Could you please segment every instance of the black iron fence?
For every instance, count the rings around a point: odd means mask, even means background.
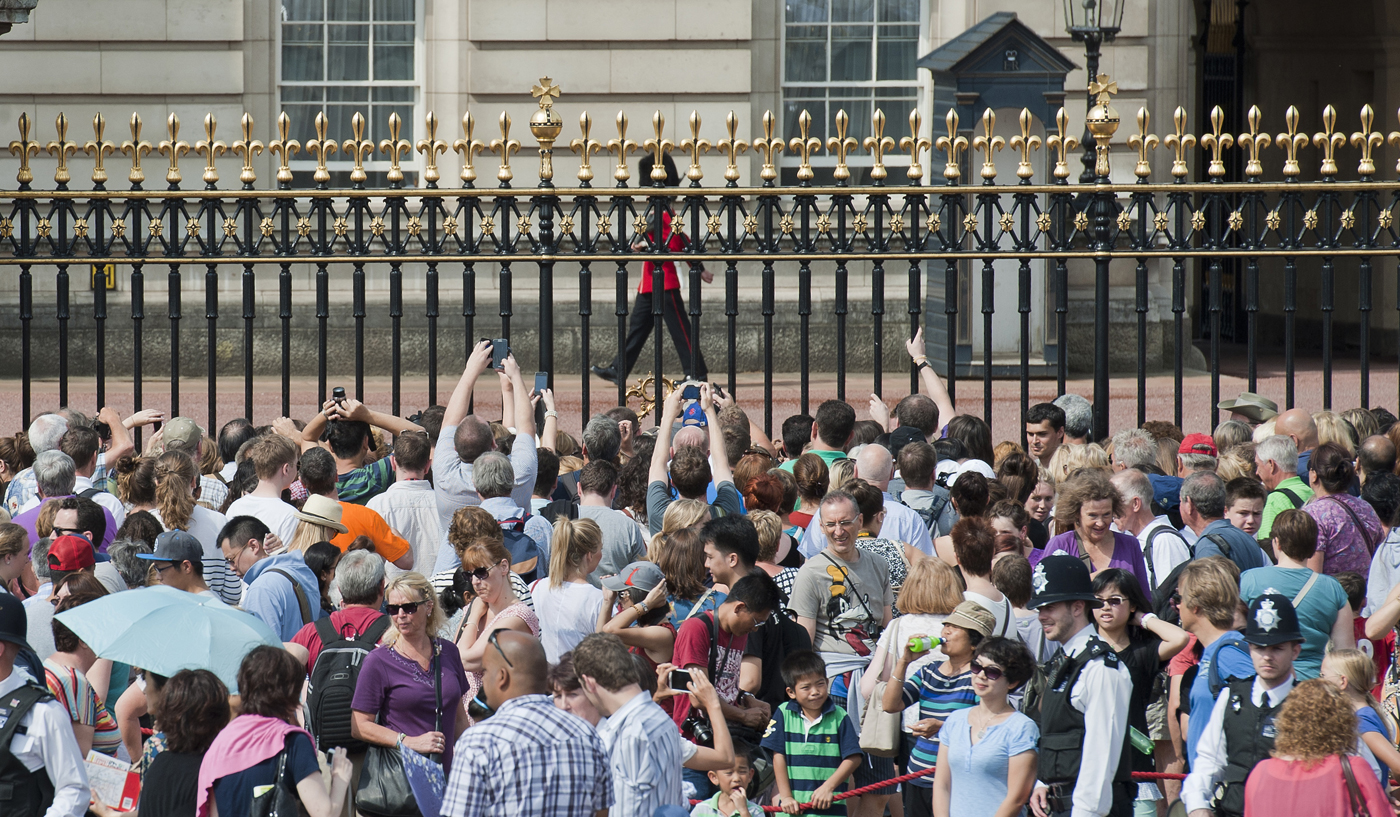
[[[1169,270],[1176,421],[1181,423],[1183,373],[1192,337],[1187,295],[1199,274],[1206,293],[1199,320],[1208,343],[1212,406],[1219,399],[1225,276],[1241,280],[1249,387],[1255,387],[1262,286],[1280,290],[1288,405],[1294,404],[1299,275],[1318,276],[1324,407],[1331,404],[1338,265],[1356,285],[1361,404],[1369,405],[1374,267],[1393,258],[1400,286],[1400,182],[1377,179],[1374,153],[1386,143],[1367,106],[1358,133],[1343,135],[1329,106],[1314,137],[1298,132],[1299,112],[1289,108],[1283,134],[1264,134],[1258,109],[1250,110],[1248,133],[1223,134],[1217,108],[1211,132],[1195,137],[1178,108],[1174,132],[1159,141],[1143,111],[1128,145],[1136,154],[1133,183],[1111,182],[1109,145],[1118,124],[1103,77],[1086,125],[1095,142],[1097,182],[1073,183],[1069,166],[1079,145],[1062,110],[1055,131],[1042,139],[1028,111],[1010,140],[996,134],[990,110],[971,139],[950,111],[944,137],[924,135],[916,112],[903,138],[885,135],[886,117],[877,111],[865,140],[850,137],[844,112],[826,143],[812,136],[805,113],[788,140],[765,115],[762,136],[745,141],[731,113],[725,138],[709,142],[692,114],[689,137],[672,144],[657,113],[651,139],[632,141],[620,114],[616,139],[593,140],[586,115],[570,148],[580,163],[575,187],[555,187],[552,160],[562,129],[547,80],[531,125],[540,164],[530,187],[513,187],[522,157],[503,114],[499,139],[477,140],[468,114],[459,140],[437,139],[438,121],[429,113],[421,141],[401,140],[398,116],[379,145],[363,139],[363,118],[356,116],[352,138],[337,143],[318,115],[315,140],[291,141],[285,113],[278,138],[262,144],[246,114],[231,146],[217,140],[212,116],[194,146],[180,140],[176,116],[167,121],[168,139],[143,141],[139,117],[132,116],[130,140],[106,142],[100,115],[91,142],[68,141],[66,117],[58,117],[55,141],[40,143],[26,114],[9,149],[19,159],[18,190],[0,191],[0,264],[17,274],[24,422],[29,420],[35,311],[56,310],[59,400],[68,399],[71,324],[80,317],[72,291],[74,271],[108,263],[129,266],[129,328],[110,330],[106,287],[91,289],[97,402],[105,401],[109,331],[130,331],[136,407],[142,405],[143,331],[149,320],[168,320],[171,412],[180,412],[182,289],[203,268],[210,426],[215,426],[220,276],[241,273],[244,397],[251,417],[257,306],[269,266],[276,271],[284,412],[292,382],[293,266],[315,268],[318,394],[326,398],[331,290],[349,286],[354,328],[354,389],[364,391],[368,269],[386,268],[393,409],[399,413],[405,266],[424,268],[428,398],[438,400],[438,348],[466,350],[498,326],[477,310],[478,289],[490,276],[501,336],[511,337],[514,287],[522,274],[538,289],[539,368],[554,373],[557,280],[576,277],[584,413],[588,411],[591,324],[616,320],[616,348],[620,356],[629,317],[629,265],[653,260],[653,287],[663,288],[663,262],[680,266],[691,334],[726,332],[729,386],[736,386],[736,320],[756,307],[761,311],[765,424],[771,431],[775,335],[780,271],[794,285],[802,409],[808,410],[813,332],[825,343],[833,335],[837,388],[844,397],[850,346],[872,343],[874,391],[881,393],[884,352],[930,322],[930,351],[953,391],[959,367],[982,373],[985,413],[990,421],[993,372],[1008,370],[993,348],[998,263],[1014,266],[1019,359],[1009,363],[1028,401],[1034,309],[1044,309],[1058,349],[1048,362],[1062,390],[1071,365],[1067,323],[1071,270],[1093,276],[1092,360],[1096,434],[1107,432],[1110,360],[1135,338],[1138,421],[1147,416],[1149,281],[1154,268]],[[1111,324],[1110,272],[1132,265],[1136,327]],[[851,337],[849,268],[868,264],[869,337]],[[971,286],[981,287],[980,368],[973,349],[959,361],[957,327],[972,325],[963,307]],[[701,278],[710,271],[723,278],[724,317],[702,326]],[[461,337],[439,332],[445,292],[460,275]],[[31,159],[42,153],[57,160],[53,189],[34,190]],[[664,322],[660,298],[653,301],[653,372],[663,374]],[[147,277],[162,270],[168,285],[163,316],[144,295]],[[217,158],[227,151],[242,161],[237,188],[221,187]],[[1014,184],[997,183],[996,153],[1008,145],[1017,158]],[[1173,153],[1169,182],[1152,181],[1151,159],[1159,143]],[[702,155],[714,152],[724,159],[723,186],[705,186]],[[180,159],[192,152],[203,161],[202,187],[185,187]],[[79,153],[91,158],[91,189],[72,189],[72,161]],[[256,167],[264,150],[277,159],[275,188],[257,187]],[[760,304],[739,298],[741,266],[759,273]],[[835,292],[830,315],[813,313],[814,275]],[[451,151],[461,156],[457,187],[443,187],[439,159]],[[108,189],[108,161],[125,156],[129,189]],[[664,187],[664,159],[674,151],[685,169],[681,187]],[[496,186],[477,186],[477,163],[484,153],[495,154]],[[55,303],[35,304],[35,276],[54,276]],[[1354,180],[1340,180],[1337,156],[1350,145],[1358,163]],[[161,157],[165,189],[145,186],[150,154]],[[740,186],[745,152],[754,153],[759,185]],[[366,161],[382,154],[384,184],[368,187]],[[1045,265],[1045,303],[1034,303],[1033,262]],[[292,167],[298,151],[317,162],[308,185]],[[630,163],[649,154],[656,170],[632,184]],[[796,170],[796,185],[778,185],[784,152]],[[1207,182],[1190,181],[1198,143]],[[1264,159],[1284,159],[1276,180],[1265,180]],[[611,170],[612,186],[593,185],[595,164]],[[348,187],[331,159],[338,149],[349,163]],[[884,289],[899,281],[905,302],[889,303]],[[811,158],[823,151],[836,161],[815,170]],[[942,174],[926,171],[940,152]],[[1303,151],[1318,161],[1303,173]],[[674,229],[682,249],[664,239]],[[348,283],[332,271],[349,267]]]

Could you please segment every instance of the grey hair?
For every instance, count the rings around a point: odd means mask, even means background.
[[[862,447],[861,452],[854,457],[861,478],[872,483],[878,483],[887,482],[892,476],[894,468],[893,458],[889,450],[882,446],[873,443]]]
[[[60,414],[43,414],[31,422],[27,432],[30,445],[34,451],[38,454],[57,449],[63,436],[67,432],[69,425],[68,420]]]
[[[1134,468],[1128,468],[1113,475],[1111,482],[1119,491],[1125,502],[1134,497],[1139,498],[1145,507],[1149,507],[1153,501],[1154,489],[1150,481],[1145,473]]]
[[[51,576],[49,570],[47,556],[53,540],[53,537],[42,537],[31,547],[31,564],[36,577],[42,580],[49,580]]]
[[[1214,471],[1217,466],[1217,458],[1211,455],[1202,453],[1179,453],[1178,455],[1184,467],[1189,471]]]
[[[1221,453],[1237,445],[1252,441],[1252,428],[1246,423],[1236,420],[1225,420],[1218,425],[1212,434],[1217,450]]]
[[[1062,409],[1065,415],[1064,433],[1068,436],[1083,438],[1088,436],[1092,426],[1092,405],[1087,399],[1077,394],[1068,393],[1060,396],[1053,401],[1054,405]]]
[[[1218,519],[1223,517],[1225,508],[1226,490],[1223,480],[1213,471],[1198,471],[1186,477],[1181,484],[1180,495],[1183,500],[1190,499],[1198,512],[1206,519]]]
[[[72,458],[58,450],[49,450],[37,455],[33,468],[38,491],[45,497],[72,495],[76,480],[75,464]]]
[[[1149,433],[1141,429],[1129,429],[1116,433],[1113,438],[1113,459],[1130,469],[1137,469],[1146,466],[1155,466],[1157,462],[1158,444]]]
[[[590,461],[601,461],[616,462],[621,444],[620,423],[605,414],[600,414],[593,417],[584,429],[582,436],[582,444]]]
[[[151,562],[138,558],[137,554],[148,554],[153,552],[153,544],[127,538],[116,539],[109,547],[108,551],[112,564],[130,589],[147,586]],[[196,572],[202,575],[202,561],[194,563]]]
[[[498,497],[507,497],[511,495],[514,484],[515,475],[510,461],[505,455],[495,451],[488,451],[479,456],[473,464],[472,478],[479,495],[484,499]]]
[[[1265,439],[1257,445],[1255,455],[1260,462],[1274,462],[1283,472],[1296,474],[1298,466],[1298,451],[1295,443],[1289,436],[1276,434]]]
[[[859,504],[853,495],[843,490],[831,490],[821,500],[820,507],[822,507],[839,502],[845,502],[859,514]]]
[[[374,552],[367,550],[351,550],[341,557],[337,564],[335,572],[335,583],[345,604],[369,605],[377,601],[382,590],[385,576],[385,560]]]

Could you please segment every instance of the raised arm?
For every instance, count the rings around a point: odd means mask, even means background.
[[[680,414],[680,409],[682,389],[678,385],[665,399],[648,476],[648,482],[668,482],[669,478],[667,467],[669,460],[673,426]],[[724,451],[721,443],[720,452]]]
[[[540,447],[557,453],[556,443],[558,424],[553,392],[548,388],[531,398],[532,410],[536,401],[543,401],[545,408],[544,419],[544,425],[540,432]]]
[[[919,369],[920,381],[938,408],[940,426],[945,425],[957,413],[943,381],[931,365],[921,365]],[[906,348],[915,364],[927,364],[927,355],[922,326],[912,339],[907,342]]]
[[[117,460],[134,452],[135,446],[124,420],[112,409],[108,407],[104,407],[98,412],[97,419],[108,424],[111,434],[107,454],[107,461],[110,467],[114,469]]]
[[[502,365],[505,378],[502,384],[503,392],[503,406],[508,395],[507,383],[513,400],[514,427],[517,435],[535,436],[534,409],[528,397],[529,391],[525,386],[522,373],[513,354],[509,354]]]
[[[700,406],[706,417],[711,453],[711,468],[713,481],[717,485],[723,482],[733,482],[733,476],[726,453],[723,430],[720,426],[712,388],[707,382],[700,385]]]
[[[465,367],[462,375],[445,408],[443,420],[443,427],[457,426],[466,418],[472,394],[477,381],[489,366],[491,358],[491,341],[481,341],[474,347]]]

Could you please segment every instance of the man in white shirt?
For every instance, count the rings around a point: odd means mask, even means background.
[[[1123,515],[1114,520],[1119,530],[1134,535],[1142,546],[1148,573],[1148,584],[1154,590],[1178,566],[1191,558],[1191,549],[1165,515],[1155,516],[1151,509],[1153,486],[1145,473],[1131,468],[1114,473],[1111,481],[1123,497]]]
[[[298,522],[295,507],[282,500],[282,492],[288,489],[297,478],[297,465],[300,453],[298,446],[292,440],[273,432],[258,439],[246,450],[245,457],[253,462],[258,479],[258,485],[252,492],[237,499],[230,505],[225,515],[228,520],[242,515],[258,518],[284,543],[291,542]]]
[[[410,544],[413,554],[413,564],[425,568],[434,564],[444,535],[432,484],[426,478],[432,463],[432,443],[424,433],[405,432],[395,438],[392,462],[396,477],[387,490],[370,498],[366,504],[369,509],[379,514],[396,533]],[[393,577],[405,571],[388,562],[385,576]]]
[[[1190,817],[1236,817],[1243,814],[1245,783],[1253,766],[1270,756],[1275,736],[1274,719],[1294,684],[1293,663],[1300,653],[1303,640],[1296,612],[1288,597],[1271,593],[1256,598],[1251,604],[1245,632],[1256,674],[1255,678],[1231,681],[1219,694],[1199,743],[1195,762],[1183,785],[1181,796]],[[1220,783],[1224,783],[1223,794],[1215,796]]]

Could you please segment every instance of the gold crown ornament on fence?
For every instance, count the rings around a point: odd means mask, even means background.
[[[639,378],[625,390],[624,404],[629,404],[634,397],[638,402],[637,412],[639,420],[647,417],[654,409],[658,402],[663,402],[678,386],[678,382],[664,376],[660,378],[664,393],[658,397],[655,392],[656,378],[655,373],[649,373],[643,377]]]

